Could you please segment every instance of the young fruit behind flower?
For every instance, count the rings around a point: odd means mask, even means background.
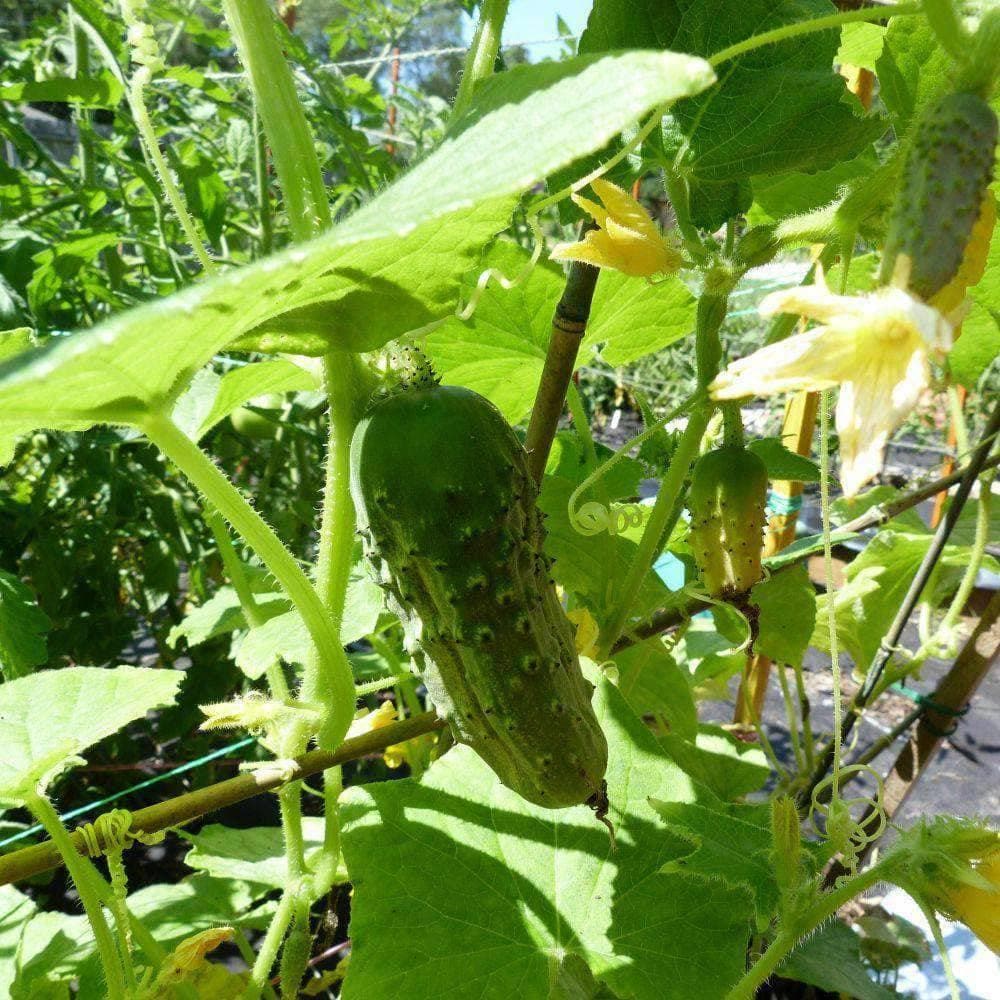
[[[603,206],[574,193],[571,199],[594,219],[599,228],[588,231],[580,242],[569,244],[561,244],[552,249],[551,258],[557,260],[574,260],[620,271],[631,276],[650,277],[656,274],[671,274],[680,269],[682,254],[665,239],[642,206],[626,192],[609,181],[596,178],[590,185],[603,202]]]

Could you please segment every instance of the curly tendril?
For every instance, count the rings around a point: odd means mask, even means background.
[[[853,764],[841,768],[838,775],[827,775],[814,789],[808,816],[808,824],[819,837],[825,837],[836,851],[841,854],[843,866],[847,873],[838,879],[838,883],[857,874],[860,858],[867,847],[877,841],[886,831],[889,821],[884,805],[884,783],[881,775],[867,764]],[[869,776],[875,783],[875,792],[846,797],[834,788],[837,776],[841,785],[862,774]],[[859,811],[864,820],[855,818],[854,811]],[[835,792],[830,797],[826,797],[828,792]]]
[[[740,620],[745,631],[745,636],[739,645],[729,650],[726,655],[735,655],[749,650],[753,641],[753,629],[750,622],[742,610],[734,604],[722,599],[712,597],[700,583],[695,584],[690,583],[681,588],[680,592],[693,601],[724,609],[735,614]]]
[[[578,533],[586,535],[596,535],[606,531],[612,535],[620,534],[632,528],[641,527],[653,508],[640,504],[616,504],[609,507],[595,501],[589,501],[578,507],[573,527]]]
[[[133,816],[128,809],[114,809],[97,817],[93,822],[83,824],[76,830],[80,835],[89,858],[97,858],[103,854],[120,853],[132,846],[137,841],[146,845],[154,845],[163,841],[166,833],[162,831],[150,833],[132,830]]]
[[[698,399],[700,392],[686,399],[677,407],[621,446],[618,450],[580,483],[570,496],[568,503],[568,519],[575,530],[584,535],[594,535],[603,530],[609,530],[606,523],[597,527],[603,516],[607,517],[610,525],[610,517],[604,505],[590,502],[577,506],[581,494],[591,488],[634,449],[641,445],[664,426],[683,412],[692,408]]]
[[[132,954],[132,930],[126,903],[127,895],[127,878],[123,861],[123,853],[137,841],[146,845],[154,845],[164,841],[165,831],[150,833],[132,830],[133,816],[128,809],[114,809],[97,817],[92,823],[86,823],[77,828],[85,850],[90,859],[105,855],[108,867],[112,892],[111,908],[127,954]]]

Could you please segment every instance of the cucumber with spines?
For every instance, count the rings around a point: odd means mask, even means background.
[[[927,108],[918,122],[908,150],[891,218],[882,261],[882,281],[887,284],[893,279],[900,256],[909,258],[908,288],[927,301],[949,284],[958,272],[993,176],[998,130],[997,117],[990,105],[977,93],[949,93]]]
[[[438,711],[447,719],[456,738],[475,749],[505,784],[531,802],[554,809],[584,803],[601,804],[608,747],[591,705],[592,685],[583,677],[574,646],[574,634],[550,579],[551,559],[542,551],[546,532],[523,447],[497,409],[484,398],[467,389],[440,385],[425,376],[375,403],[356,428],[351,450],[351,489],[366,550],[392,607],[404,623],[420,674]]]
[[[710,596],[726,599],[741,599],[762,577],[763,532],[766,522],[767,469],[760,457],[742,447],[725,446],[701,456],[693,467],[688,503],[691,518],[689,540],[703,583]]]

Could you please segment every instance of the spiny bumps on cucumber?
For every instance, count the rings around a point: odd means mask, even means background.
[[[882,264],[882,282],[891,282],[900,254],[910,258],[909,288],[927,301],[947,285],[959,270],[992,177],[998,130],[997,117],[989,105],[978,95],[964,92],[948,94],[927,109],[918,123],[907,156],[889,227]]]
[[[741,447],[727,446],[705,454],[694,465],[688,502],[691,517],[689,541],[704,585],[711,596],[729,599],[745,595],[762,577],[761,562],[768,476],[764,463],[757,455]]]
[[[446,717],[457,739],[473,748],[506,785],[534,804],[557,809],[590,801],[601,817],[608,746],[591,705],[592,685],[583,677],[575,651],[573,633],[549,577],[550,561],[543,552],[544,529],[523,447],[494,405],[468,389],[441,385],[425,374],[374,405],[358,425],[351,445],[351,487],[366,551],[417,652],[417,666],[438,711]]]

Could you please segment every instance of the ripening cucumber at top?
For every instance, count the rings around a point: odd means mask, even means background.
[[[764,462],[752,452],[738,446],[725,446],[701,456],[693,467],[688,502],[691,517],[689,540],[703,583],[710,596],[728,599],[742,597],[762,578],[762,554],[768,474]]]
[[[928,301],[956,276],[992,179],[998,131],[997,115],[983,98],[971,92],[951,93],[932,104],[917,123],[907,156],[888,231],[882,265],[882,281],[891,282],[900,254],[910,258],[909,289]]]
[[[442,385],[426,374],[372,405],[357,427],[351,444],[351,487],[366,552],[416,651],[415,662],[438,712],[446,718],[457,739],[474,749],[506,785],[536,805],[560,809],[586,802],[602,806],[608,746],[591,705],[592,685],[583,677],[575,650],[574,635],[549,576],[550,560],[543,552],[543,516],[536,505],[537,488],[528,471],[525,451],[497,408],[470,389]]]

